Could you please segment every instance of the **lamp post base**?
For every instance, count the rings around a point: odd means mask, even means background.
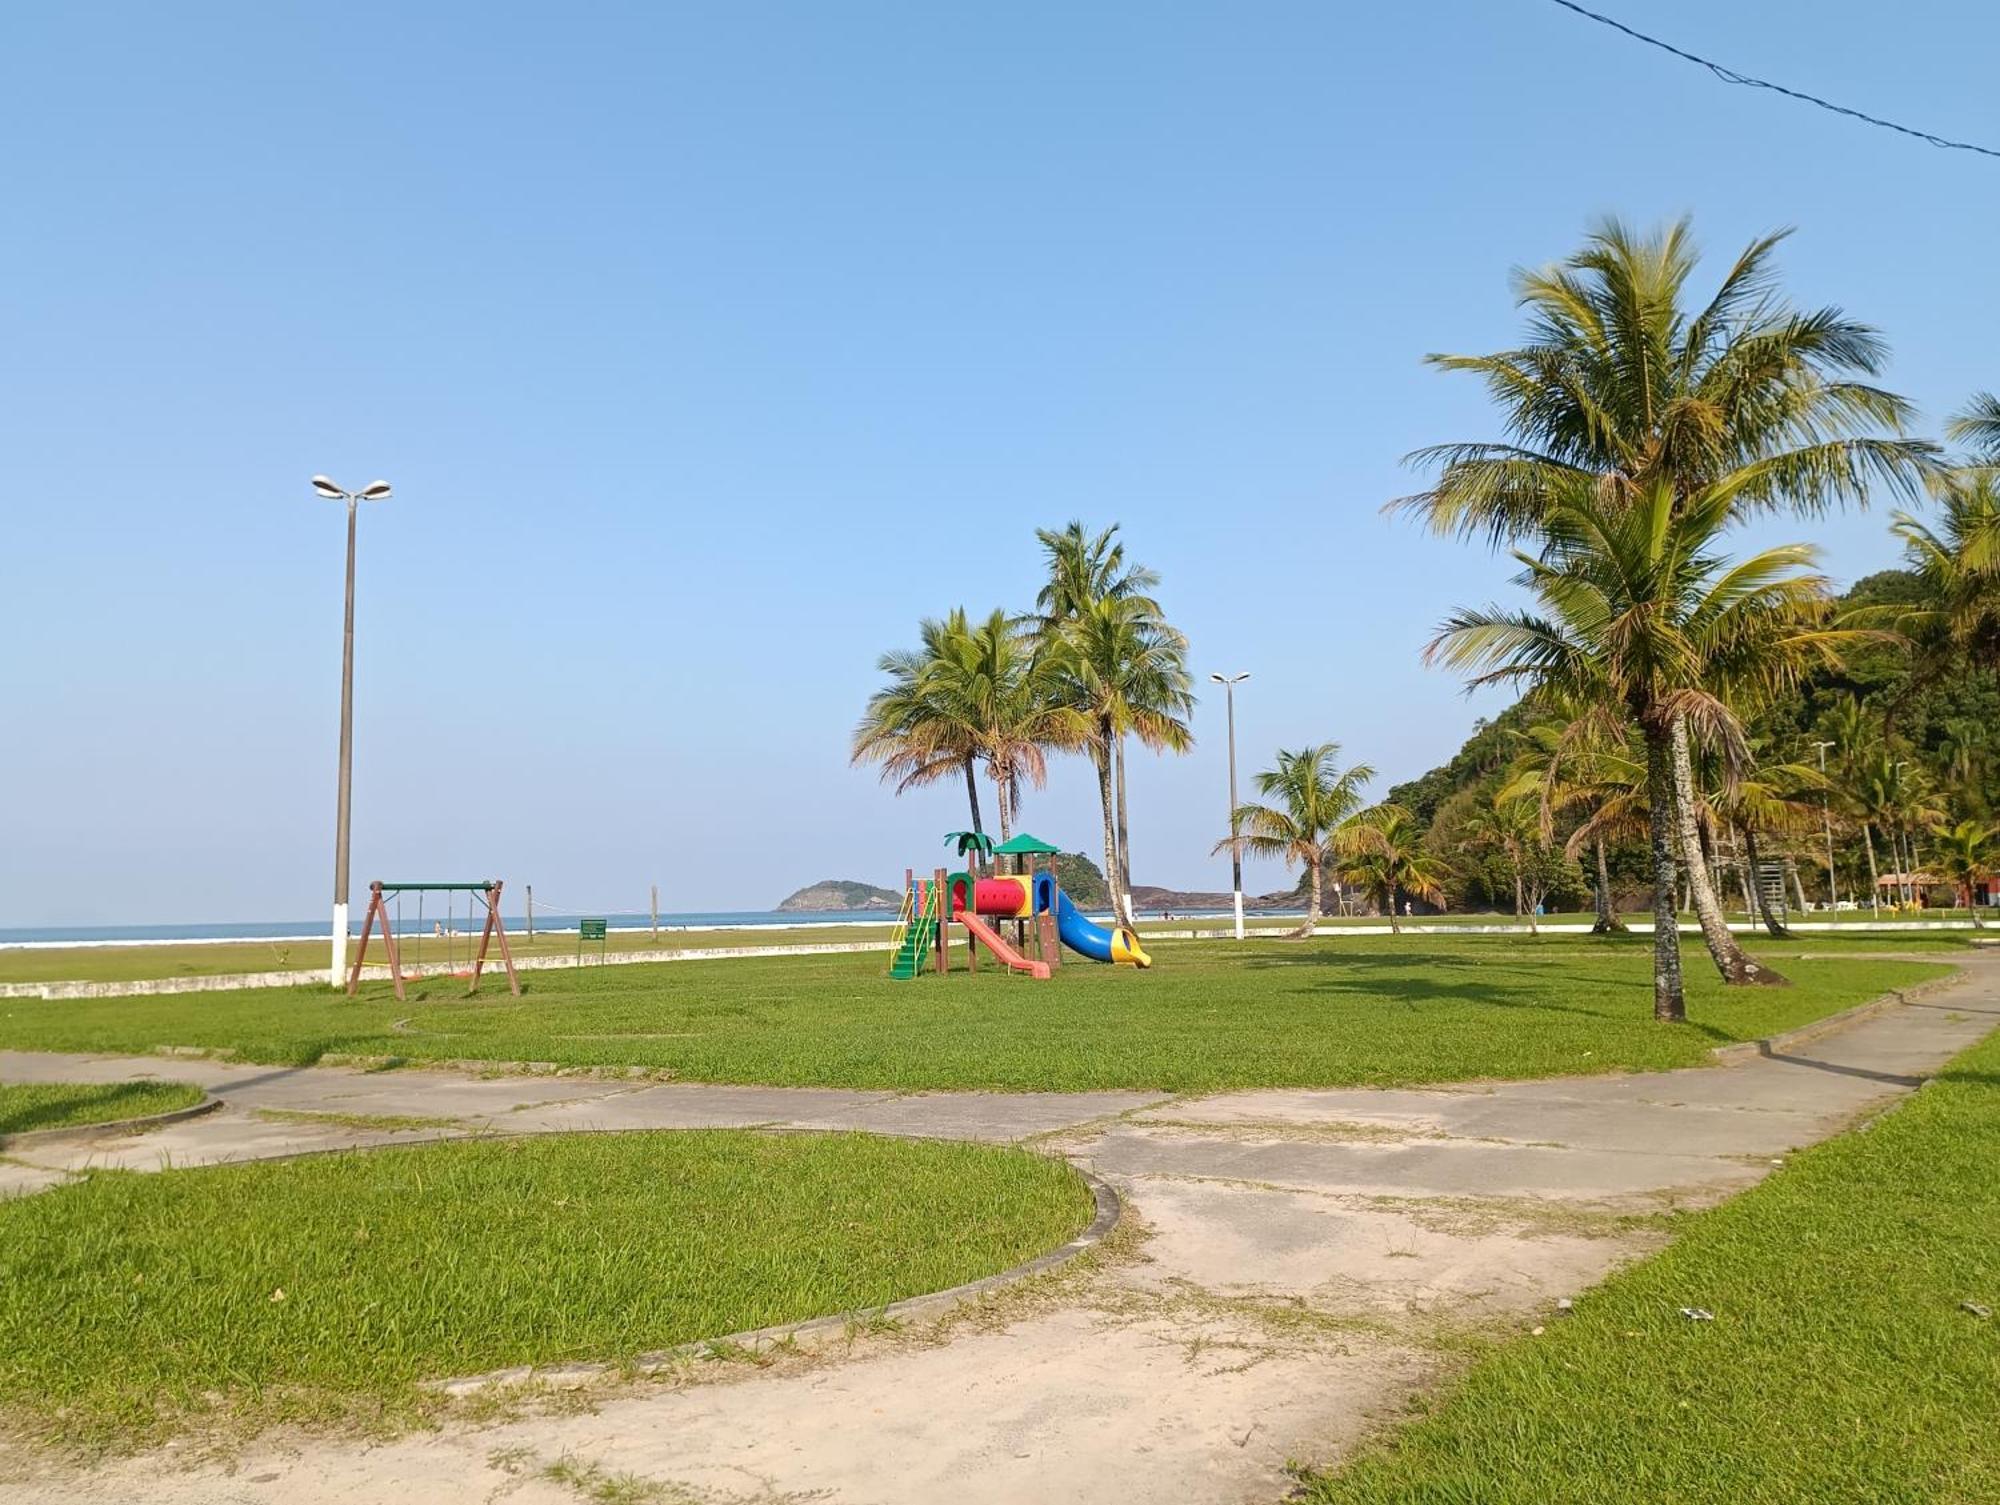
[[[332,917],[329,977],[329,984],[337,989],[345,986],[346,978],[349,933],[349,906],[345,901],[334,903]]]

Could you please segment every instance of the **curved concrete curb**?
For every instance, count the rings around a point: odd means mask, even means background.
[[[1104,1241],[1119,1223],[1123,1205],[1116,1191],[1093,1171],[1071,1164],[1092,1191],[1095,1210],[1092,1222],[1071,1241],[1011,1269],[946,1289],[899,1300],[885,1306],[788,1323],[696,1341],[640,1356],[629,1363],[591,1362],[538,1367],[526,1366],[428,1383],[425,1388],[458,1397],[505,1385],[537,1383],[560,1389],[575,1389],[611,1373],[652,1374],[686,1360],[733,1348],[759,1352],[785,1343],[813,1347],[831,1338],[845,1337],[858,1326],[873,1322],[911,1320],[944,1313],[958,1305],[1063,1266]]]
[[[1717,1061],[1727,1063],[1758,1058],[1792,1049],[1836,1033],[1896,1008],[1903,1007],[1930,993],[1961,980],[1962,970],[1955,968],[1948,976],[1922,982],[1908,988],[1892,990],[1877,998],[1825,1017],[1770,1036],[1713,1047],[1709,1053]]]
[[[205,1093],[201,1101],[183,1108],[140,1117],[0,1135],[0,1151],[117,1137],[141,1132],[198,1117],[223,1107],[222,1098]]]

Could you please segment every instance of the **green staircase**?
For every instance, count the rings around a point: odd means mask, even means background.
[[[915,913],[915,892],[907,893],[892,946],[892,959],[889,974],[892,979],[912,979],[922,971],[936,929],[941,895],[936,884],[930,884],[922,913]]]

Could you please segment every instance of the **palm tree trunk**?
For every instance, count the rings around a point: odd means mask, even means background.
[[[1732,845],[1737,860],[1735,864],[1744,901],[1746,916],[1755,917],[1760,911],[1759,897],[1753,890],[1753,859],[1749,856],[1747,828],[1732,828]]]
[[[1761,881],[1757,881],[1753,888],[1757,912],[1760,916],[1767,931],[1773,938],[1788,939],[1791,934],[1788,929],[1772,910]],[[1758,851],[1754,829],[1746,825],[1743,830],[1745,848],[1750,872],[1755,878],[1758,865]]]
[[[964,767],[969,802],[972,828],[974,832],[983,834],[983,826],[974,758],[969,757],[965,760]],[[976,870],[978,866],[978,860],[976,852],[970,866]]]
[[[1112,783],[1110,746],[1107,741],[1092,747],[1091,753],[1098,780],[1103,826],[1103,838],[1107,887],[1112,890],[1111,905],[1114,920],[1123,913],[1115,891],[1118,885],[1118,856]]]
[[[1797,862],[1787,858],[1786,865],[1793,883],[1799,914],[1808,916],[1810,907],[1807,900]]]
[[[1389,891],[1389,934],[1394,935],[1401,935],[1404,928],[1396,923],[1396,885],[1391,883],[1386,885]]]
[[[1666,736],[1656,728],[1642,728],[1646,748],[1649,808],[1649,838],[1653,875],[1654,969],[1654,1015],[1656,1020],[1674,1022],[1685,1020],[1684,982],[1680,955],[1676,893],[1677,882],[1672,825],[1673,784],[1671,751]]]
[[[1003,844],[1011,838],[1013,821],[1011,790],[1011,771],[1003,766],[996,765],[992,769],[996,784],[996,796],[1001,839]]]
[[[1592,929],[1594,934],[1607,934],[1619,932],[1623,928],[1613,911],[1611,898],[1607,856],[1602,838],[1594,841],[1597,880],[1596,893],[1596,919]]]
[[[1129,864],[1129,828],[1127,816],[1126,739],[1122,734],[1117,737],[1115,770],[1118,856],[1120,865],[1116,896],[1115,912],[1121,916],[1122,923],[1129,927],[1135,924],[1130,901],[1132,883]]]
[[[1731,985],[1782,984],[1788,980],[1747,955],[1730,931],[1707,870],[1699,829],[1692,763],[1685,720],[1677,718],[1671,727],[1672,805],[1689,879],[1690,892],[1705,943],[1725,982]]]
[[[1871,910],[1878,918],[1880,887],[1871,824],[1865,820],[1862,824],[1870,881]]]
[[[1292,938],[1304,939],[1312,936],[1322,913],[1322,863],[1320,854],[1316,854],[1308,860],[1309,878],[1309,905],[1304,923],[1291,933]]]

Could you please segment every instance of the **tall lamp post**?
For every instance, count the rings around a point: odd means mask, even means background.
[[[1240,942],[1245,937],[1242,871],[1242,852],[1237,815],[1238,805],[1233,703],[1234,686],[1250,677],[1248,671],[1232,676],[1211,673],[1211,680],[1224,686],[1227,701],[1229,798],[1234,918],[1234,938]]]
[[[1831,740],[1820,740],[1813,742],[1818,755],[1819,770],[1822,780],[1822,810],[1828,866],[1829,900],[1829,913],[1837,912],[1837,894],[1835,880],[1834,851],[1830,820],[1830,790],[1826,783],[1826,749],[1839,745]]]
[[[392,494],[391,484],[378,479],[356,493],[347,491],[322,474],[311,478],[312,489],[323,498],[347,503],[345,590],[334,881],[329,981],[337,989],[344,981],[349,933],[349,851],[351,800],[353,671],[356,533],[358,500],[383,500]]]

